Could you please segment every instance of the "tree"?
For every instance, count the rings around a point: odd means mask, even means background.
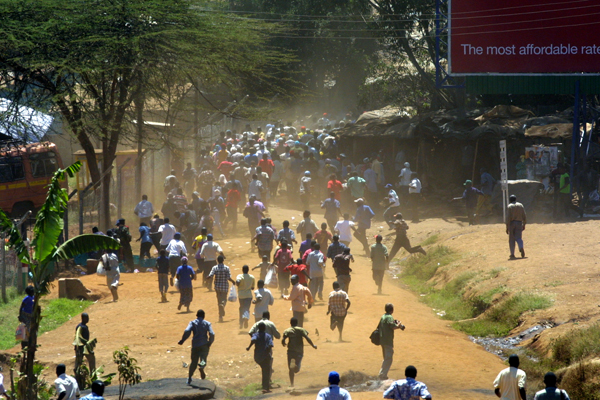
[[[355,105],[359,87],[365,79],[368,61],[378,49],[376,37],[372,29],[376,28],[373,24],[370,16],[372,9],[368,2],[363,0],[229,0],[229,11],[233,11],[231,18],[236,21],[250,18],[276,21],[282,25],[285,31],[272,37],[270,41],[277,48],[292,49],[298,60],[298,67],[294,78],[304,83],[306,89],[313,95],[321,96],[326,84],[335,82],[334,88],[338,91],[337,101],[343,104],[337,105],[341,110]]]
[[[430,93],[433,98],[433,103],[441,107],[454,107],[457,101],[454,97],[456,94],[436,88],[434,64],[435,66],[435,0],[365,0],[373,7],[376,12],[374,20],[379,29],[379,33],[385,52],[391,57],[390,64],[408,64],[412,66],[420,78],[423,88]]]
[[[119,387],[119,400],[123,400],[127,386],[132,386],[141,382],[141,377],[139,373],[140,369],[137,365],[137,360],[134,358],[129,356],[129,349],[126,345],[124,348],[117,350],[113,353],[113,361],[117,364]]]
[[[0,0],[0,70],[4,70],[4,82],[11,90],[7,93],[15,103],[37,106],[51,105],[84,149],[92,180],[97,182],[105,171],[111,169],[119,142],[136,141],[129,122],[135,100],[141,98],[140,92],[145,91],[144,101],[152,102],[150,86],[166,84],[156,78],[166,71],[178,80],[197,81],[201,86],[224,85],[234,89],[243,81],[253,80],[262,83],[261,90],[265,95],[270,91],[278,92],[277,81],[269,71],[287,61],[284,55],[265,47],[268,34],[279,31],[275,25],[257,21],[234,21],[219,13],[204,11],[211,1],[165,0],[49,0],[41,2],[34,0]],[[102,178],[100,210],[100,226],[109,227],[110,173]],[[102,160],[100,165],[94,149],[94,141],[101,142]]]
[[[31,245],[34,252],[30,255],[18,228],[10,218],[0,208],[0,231],[8,233],[9,244],[15,251],[21,261],[29,266],[29,278],[34,288],[34,303],[29,332],[28,345],[25,356],[21,363],[20,373],[28,378],[22,381],[27,386],[20,388],[19,393],[27,393],[25,399],[33,399],[36,382],[36,375],[34,371],[34,364],[37,345],[37,335],[41,318],[41,310],[40,301],[42,297],[48,294],[54,267],[58,261],[72,259],[77,255],[93,251],[106,250],[116,250],[120,248],[119,242],[107,236],[88,234],[78,236],[58,245],[59,238],[63,230],[63,216],[68,204],[68,195],[67,190],[61,187],[61,183],[67,176],[72,177],[81,169],[81,162],[77,162],[65,169],[58,169],[50,183],[46,200],[37,214]]]

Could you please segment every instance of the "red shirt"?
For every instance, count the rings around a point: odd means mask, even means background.
[[[227,177],[228,177],[230,173],[233,169],[232,162],[226,160],[221,162],[217,169],[223,174]]]
[[[272,160],[266,159],[268,160],[262,159],[257,163],[259,164],[257,165],[261,167],[263,172],[265,172],[271,177],[273,172],[274,166],[274,164]]]
[[[303,264],[297,265],[299,264],[294,264],[284,268],[284,271],[289,271],[291,275],[297,275],[300,284],[305,285],[307,284],[307,278],[305,274],[302,272],[307,270],[307,266]]]
[[[292,254],[289,248],[284,251],[283,249],[279,249],[275,255],[274,257],[274,261],[277,265],[278,267],[278,271],[280,272],[284,271],[284,268],[288,266],[292,260]]]
[[[241,197],[240,192],[236,189],[230,189],[227,194],[227,200],[226,207],[232,207],[237,208],[238,204],[238,203],[241,199]]]
[[[340,192],[341,192],[343,187],[341,182],[337,180],[331,180],[330,182],[329,180],[327,187],[329,192],[334,192],[335,194],[335,199],[339,201],[341,200]]]

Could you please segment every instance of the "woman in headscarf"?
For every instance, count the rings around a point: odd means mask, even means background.
[[[179,300],[178,310],[180,310],[182,306],[185,306],[187,312],[191,312],[189,308],[191,303],[193,299],[193,291],[192,280],[196,280],[196,274],[193,267],[189,266],[187,257],[181,257],[181,266],[178,267],[176,273],[176,277],[179,283],[180,301]]]

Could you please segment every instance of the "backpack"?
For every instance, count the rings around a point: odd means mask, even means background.
[[[369,338],[374,345],[379,346],[381,345],[381,335],[379,330],[380,322],[377,326],[377,327],[371,334]]]

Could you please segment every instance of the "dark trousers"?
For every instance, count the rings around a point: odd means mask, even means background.
[[[151,242],[142,242],[140,248],[140,267],[141,265],[141,261],[145,258],[143,257],[151,258],[150,251],[150,250],[153,245],[153,243]]]
[[[171,278],[172,279],[175,277],[177,269],[181,264],[181,257],[179,256],[170,256],[169,259],[169,270]]]
[[[409,202],[411,207],[412,213],[412,222],[419,222],[419,203],[421,199],[421,194],[419,193],[412,193],[410,194],[409,195]]]
[[[407,236],[402,236],[404,237],[397,238],[394,243],[392,248],[389,254],[389,260],[393,259],[399,250],[400,248],[404,248],[410,253],[416,253],[421,251],[421,246],[411,247],[410,241]]]
[[[363,228],[359,227],[354,231],[353,235],[362,245],[365,252],[367,256],[370,256],[370,251],[368,243],[366,236],[366,228]]]
[[[191,378],[196,370],[198,366],[201,370],[205,368],[207,364],[207,359],[209,352],[209,348],[208,344],[197,347],[193,347],[191,353],[191,361],[189,367],[189,378]]]
[[[270,385],[272,368],[272,357],[270,356],[259,362],[257,360],[257,364],[260,366],[262,374],[262,389],[264,390],[268,390],[270,389]]]
[[[387,223],[391,226],[390,221],[393,221],[393,215],[394,215],[399,212],[400,208],[399,206],[390,206],[388,207],[387,207],[383,214],[384,220]]]
[[[133,270],[134,266],[133,256],[132,249],[130,243],[121,242],[121,246],[122,252],[125,263],[130,270]]]

